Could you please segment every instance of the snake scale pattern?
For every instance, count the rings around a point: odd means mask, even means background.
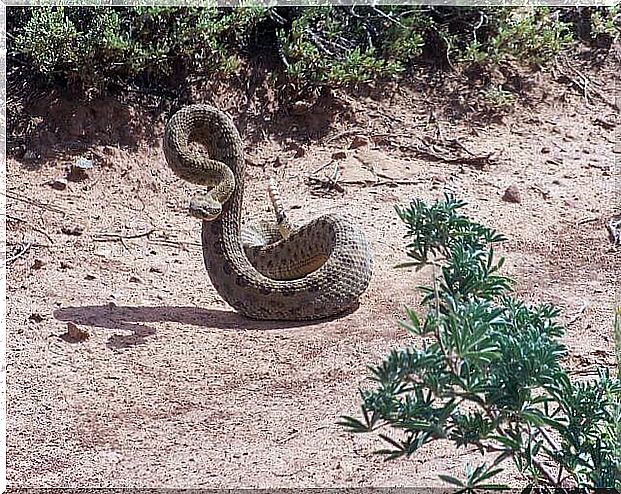
[[[275,188],[270,186],[270,193],[278,221],[270,223],[264,221],[248,226],[242,226],[242,209],[245,163],[241,137],[231,118],[220,110],[208,105],[201,104],[183,107],[170,118],[165,129],[163,147],[168,165],[178,177],[205,188],[190,200],[190,214],[202,220],[202,243],[204,262],[212,284],[223,299],[241,314],[252,319],[297,321],[322,319],[340,314],[356,307],[360,296],[368,287],[372,270],[372,254],[364,233],[348,220],[335,215],[324,215],[300,227],[294,227],[286,221]],[[190,145],[194,142],[202,144],[206,151],[197,151]]]

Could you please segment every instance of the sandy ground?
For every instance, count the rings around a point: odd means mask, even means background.
[[[162,120],[149,111],[105,100],[82,105],[74,101],[42,102],[31,109],[35,130],[22,158],[7,159],[7,257],[15,256],[28,241],[31,247],[7,266],[8,481],[14,487],[233,487],[439,486],[438,473],[461,475],[464,458],[478,463],[478,457],[437,441],[409,459],[387,462],[372,454],[382,443],[371,435],[351,436],[334,424],[342,414],[358,414],[358,387],[365,384],[367,365],[379,362],[391,348],[417,343],[397,326],[405,305],[418,306],[417,286],[429,281],[430,272],[416,273],[393,268],[404,259],[404,229],[393,209],[415,197],[432,201],[448,186],[469,203],[467,213],[511,238],[500,250],[507,258],[506,273],[517,280],[517,293],[527,301],[557,303],[569,324],[565,341],[569,348],[568,365],[577,378],[593,372],[598,364],[613,369],[612,317],[621,265],[619,251],[613,249],[605,227],[618,203],[619,178],[616,110],[598,98],[589,103],[567,87],[550,83],[547,98],[519,106],[516,112],[496,122],[467,123],[416,90],[395,86],[390,97],[345,97],[342,111],[321,107],[263,118],[258,98],[241,113],[221,94],[213,98],[235,118],[248,145],[246,214],[252,219],[268,213],[267,184],[270,177],[278,178],[293,221],[302,222],[329,211],[349,215],[367,232],[375,254],[375,273],[358,311],[336,320],[309,325],[249,321],[237,315],[217,296],[206,275],[200,251],[200,223],[187,216],[187,205],[194,188],[176,179],[167,167],[161,150]],[[439,137],[446,143],[455,138],[475,156],[494,155],[485,166],[433,161],[413,151],[419,137]],[[58,190],[50,185],[78,155],[94,159],[88,178]],[[329,162],[316,178],[340,168],[343,193],[317,190],[305,177]],[[612,101],[616,73],[604,70],[594,76]],[[520,190],[521,204],[503,201],[503,193],[512,184]],[[68,336],[68,325],[84,332],[84,341]],[[503,479],[514,485],[519,482],[507,471]],[[435,108],[436,123],[430,122],[430,108]]]

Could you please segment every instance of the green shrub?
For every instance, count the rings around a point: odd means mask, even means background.
[[[407,309],[408,320],[401,323],[405,329],[424,341],[420,346],[395,350],[379,365],[370,368],[373,387],[362,391],[362,420],[345,416],[340,423],[353,432],[371,432],[388,426],[394,435],[378,434],[387,447],[377,452],[390,459],[413,454],[424,444],[440,439],[449,440],[458,448],[469,446],[495,457],[491,463],[467,468],[465,480],[441,475],[444,481],[462,488],[490,487],[504,460],[511,460],[528,481],[537,485],[562,486],[567,477],[579,487],[621,488],[621,374],[614,378],[605,370],[600,371],[599,379],[588,382],[572,382],[560,362],[567,352],[559,340],[564,331],[556,319],[560,311],[549,305],[529,306],[509,295],[513,281],[499,274],[504,259],[495,260],[493,245],[505,240],[502,235],[470,220],[458,212],[466,204],[449,196],[429,206],[418,199],[397,212],[408,228],[408,255],[412,260],[402,265],[420,269],[431,264],[436,272],[432,286],[423,287],[422,305],[427,308],[424,320],[413,310]],[[621,360],[621,311],[616,319],[617,357]]]
[[[101,89],[110,84],[134,84],[145,86],[177,82],[190,75],[235,71],[238,56],[252,43],[253,31],[264,18],[267,9],[259,7],[233,9],[157,7],[64,7],[60,6],[10,11],[9,25],[14,29],[14,41],[8,49],[15,57],[44,77],[48,83],[77,83],[86,88]]]
[[[190,78],[234,73],[242,60],[262,53],[274,62],[274,75],[279,82],[297,87],[358,84],[376,79],[406,75],[414,67],[427,64],[450,66],[464,62],[501,64],[508,58],[523,60],[537,65],[544,64],[578,37],[584,37],[582,25],[588,23],[588,37],[619,40],[619,16],[617,8],[543,8],[404,6],[248,7],[238,8],[156,7],[57,7],[9,7],[7,13],[9,84],[29,76],[33,82],[76,86],[86,91],[129,87],[163,87],[174,90]]]
[[[506,17],[503,23],[496,25],[493,33],[483,46],[479,40],[475,39],[466,47],[464,59],[477,62],[490,61],[495,64],[501,63],[506,57],[510,57],[522,60],[535,65],[540,65],[550,60],[573,41],[571,25],[557,19],[557,15],[551,13],[549,8],[541,7],[536,9],[529,9],[523,12],[517,11]]]

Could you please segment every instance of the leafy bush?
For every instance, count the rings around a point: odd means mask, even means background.
[[[235,70],[239,56],[252,42],[253,32],[264,18],[267,11],[261,7],[235,9],[155,7],[60,7],[9,9],[9,26],[14,32],[9,48],[14,60],[19,60],[42,76],[49,83],[76,83],[87,89],[101,89],[110,84],[149,86],[168,83],[172,85],[188,76],[222,72],[229,73]]]
[[[489,61],[495,64],[501,63],[508,56],[523,60],[535,65],[542,64],[550,60],[573,41],[571,24],[559,20],[557,15],[551,13],[549,8],[542,7],[524,12],[518,11],[507,17],[503,23],[498,25],[484,46],[478,39],[474,39],[466,49],[464,59],[478,62]]]
[[[500,64],[507,58],[518,58],[534,64],[543,64],[567,46],[578,34],[578,26],[588,22],[588,36],[619,39],[619,16],[617,8],[542,8],[406,6],[251,7],[233,8],[160,7],[8,7],[7,14],[9,83],[31,75],[33,81],[75,86],[86,90],[133,86],[177,88],[189,78],[234,73],[242,59],[264,53],[274,62],[275,74],[280,82],[300,88],[325,84],[356,84],[377,78],[399,76],[419,64],[449,66],[462,62]]]
[[[560,362],[567,352],[558,339],[563,335],[563,328],[557,321],[559,310],[549,305],[529,306],[510,296],[512,280],[499,274],[504,259],[495,260],[493,246],[505,239],[502,235],[467,218],[458,212],[466,204],[448,196],[429,206],[417,199],[397,212],[408,228],[407,254],[412,259],[403,265],[419,269],[432,264],[436,275],[431,286],[423,287],[422,305],[428,309],[424,320],[413,309],[407,309],[407,320],[401,324],[407,331],[423,340],[421,346],[395,350],[379,365],[370,368],[374,388],[362,391],[362,420],[345,416],[340,423],[352,432],[370,432],[388,426],[396,435],[378,434],[388,447],[377,452],[390,459],[411,455],[426,443],[440,439],[451,441],[457,447],[471,447],[495,457],[491,463],[467,468],[465,480],[441,475],[444,481],[462,488],[491,487],[493,477],[500,472],[503,461],[510,459],[529,482],[559,487],[569,479],[579,487],[621,488],[621,361],[616,379],[601,369],[598,379],[590,382],[572,382]],[[621,359],[621,316],[619,311],[616,322],[617,359]]]

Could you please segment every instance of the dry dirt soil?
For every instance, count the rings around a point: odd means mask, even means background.
[[[499,253],[506,256],[505,273],[517,279],[516,293],[529,302],[557,304],[567,325],[568,366],[577,379],[593,374],[597,366],[614,367],[612,328],[614,304],[619,302],[620,251],[614,249],[605,227],[619,203],[617,112],[612,104],[618,71],[605,67],[591,75],[600,93],[587,100],[570,86],[542,79],[528,101],[519,102],[508,116],[493,120],[460,118],[454,108],[417,89],[397,85],[353,96],[343,94],[309,108],[297,104],[284,111],[267,111],[268,93],[242,94],[224,88],[196,98],[227,110],[240,127],[248,155],[246,217],[268,216],[268,178],[277,178],[291,218],[299,224],[323,213],[347,214],[367,232],[376,258],[372,282],[355,313],[311,325],[247,321],[225,304],[211,285],[202,261],[199,223],[187,214],[189,199],[196,188],[177,179],[167,167],[160,144],[167,112],[107,100],[85,103],[48,96],[31,105],[32,128],[24,148],[7,161],[7,285],[8,485],[27,487],[284,487],[439,486],[438,474],[461,475],[464,460],[480,461],[473,452],[456,451],[442,441],[426,446],[410,459],[387,462],[372,454],[382,443],[372,435],[349,435],[335,424],[340,415],[359,413],[358,386],[366,386],[366,365],[379,363],[391,348],[418,344],[397,325],[406,305],[418,307],[417,287],[430,281],[430,273],[394,269],[404,258],[405,230],[393,208],[414,198],[435,201],[447,187],[468,202],[467,215],[508,235]],[[87,179],[56,183],[79,156],[93,159]],[[521,203],[502,199],[510,185],[519,192]],[[321,186],[339,168],[338,190]],[[508,470],[503,479],[517,486],[522,481]]]

